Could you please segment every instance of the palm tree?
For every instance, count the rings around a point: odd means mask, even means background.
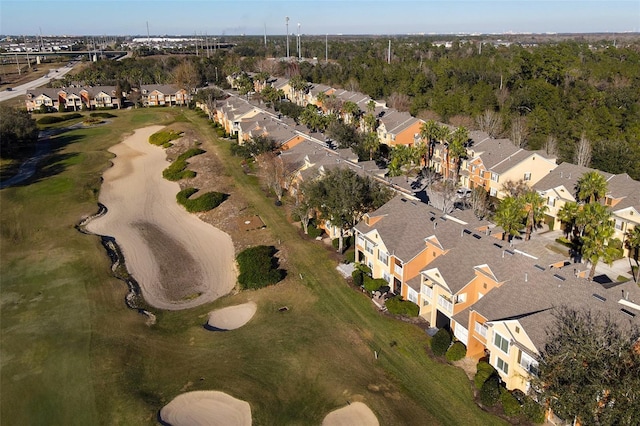
[[[591,203],[599,200],[606,195],[607,189],[607,182],[603,175],[596,171],[584,173],[578,181],[576,186],[578,198],[580,201],[584,201]]]
[[[428,120],[421,125],[420,130],[420,136],[422,140],[426,152],[424,158],[425,166],[427,167],[433,155],[433,148],[437,140],[437,138],[440,134],[440,126],[433,120]]]
[[[636,283],[640,283],[640,265],[638,260],[640,253],[640,225],[636,225],[633,229],[629,230],[625,233],[625,245],[629,252],[629,258],[631,259],[633,251],[633,258],[636,264],[635,267],[635,279]],[[632,271],[633,273],[633,266]]]
[[[356,123],[360,115],[361,111],[356,103],[352,101],[346,101],[343,105],[342,109],[345,114],[349,117],[349,120],[344,120],[351,124]]]
[[[576,228],[576,222],[579,212],[580,208],[578,204],[574,202],[566,202],[563,206],[558,212],[557,217],[564,225],[564,231],[567,238],[572,234],[575,234]]]
[[[455,166],[455,182],[457,183],[459,179],[460,167],[462,159],[467,158],[466,144],[469,139],[468,130],[463,127],[458,127],[448,136],[448,144],[447,155],[448,153],[447,170],[449,167],[449,160],[452,159]]]
[[[614,247],[609,246],[608,242],[614,233],[614,228],[610,221],[608,223],[604,223],[594,227],[582,239],[582,255],[591,262],[591,267],[589,275],[589,281],[594,278],[597,262],[602,260],[609,265],[611,265],[615,259],[618,250]]]
[[[589,203],[582,206],[579,210],[576,219],[576,224],[579,230],[581,236],[585,236],[590,234],[597,228],[606,224],[610,224],[611,213],[606,206],[596,203]]]
[[[507,241],[511,241],[511,237],[519,235],[526,213],[523,202],[521,198],[507,197],[501,201],[496,211],[494,219],[497,224],[504,229],[503,240],[507,237]]]
[[[525,211],[527,212],[525,240],[530,240],[533,228],[538,226],[541,223],[548,208],[543,197],[537,191],[530,191],[525,194],[522,197],[524,204]]]
[[[373,132],[366,132],[363,137],[363,148],[369,151],[370,157],[369,155],[369,160],[373,160],[373,154],[378,150],[380,146],[380,142],[377,133]]]

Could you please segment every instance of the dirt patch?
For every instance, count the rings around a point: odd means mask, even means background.
[[[196,214],[200,219],[216,227],[231,236],[236,254],[249,247],[260,245],[277,245],[276,241],[269,230],[258,216],[259,212],[255,211],[235,188],[235,182],[226,172],[225,167],[213,150],[199,144],[204,139],[196,134],[194,130],[187,126],[172,125],[171,127],[184,132],[183,137],[173,142],[174,146],[167,149],[167,158],[171,160],[190,148],[199,147],[208,151],[203,154],[188,158],[188,168],[196,173],[196,177],[179,181],[181,189],[188,187],[198,188],[202,192],[215,191],[231,195],[222,204],[210,211]],[[251,220],[250,229],[245,224],[246,220]],[[279,257],[286,258],[283,252],[279,252]],[[280,251],[284,247],[278,247]]]

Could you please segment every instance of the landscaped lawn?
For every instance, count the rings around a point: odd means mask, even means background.
[[[30,183],[0,191],[1,215],[1,383],[1,424],[157,424],[157,411],[179,393],[191,390],[220,390],[251,403],[254,425],[319,424],[329,411],[347,405],[347,401],[362,400],[377,414],[381,424],[498,424],[502,422],[477,408],[472,400],[471,385],[462,370],[433,361],[426,353],[427,337],[419,328],[379,314],[366,296],[346,286],[324,246],[300,239],[297,229],[286,221],[282,209],[264,196],[255,179],[244,174],[237,158],[229,157],[226,142],[218,141],[209,125],[194,112],[170,108],[122,111],[107,125],[65,133],[50,160]],[[185,311],[157,312],[157,324],[145,326],[145,317],[124,307],[125,284],[110,276],[110,264],[98,237],[83,235],[73,227],[83,216],[95,213],[101,172],[110,164],[107,148],[138,126],[168,122],[176,115],[191,120],[203,143],[201,148],[218,152],[237,186],[271,231],[286,249],[288,277],[276,286],[229,296],[207,305]],[[258,312],[246,326],[232,332],[214,333],[203,329],[209,310],[250,300],[257,302]]]

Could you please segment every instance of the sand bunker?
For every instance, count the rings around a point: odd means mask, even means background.
[[[207,324],[207,327],[218,330],[233,330],[243,326],[254,316],[257,306],[254,302],[249,302],[244,304],[224,308],[210,312]]]
[[[347,406],[329,413],[324,419],[321,426],[378,426],[379,424],[378,420],[374,413],[370,410],[368,406],[360,402],[354,402]]]
[[[162,421],[173,426],[240,426],[244,425],[250,426],[252,422],[251,411],[249,403],[232,397],[225,393],[217,391],[194,391],[179,395],[160,410],[160,417]]]
[[[165,180],[161,173],[169,164],[164,150],[147,142],[149,136],[162,129],[161,125],[136,130],[134,134],[110,149],[116,156],[113,160],[113,166],[103,174],[104,180],[98,200],[108,208],[107,214],[90,222],[86,227],[90,232],[114,237],[122,250],[129,271],[139,284],[145,300],[154,307],[164,309],[185,309],[212,301],[230,292],[235,285],[234,248],[230,236],[189,213],[176,202],[176,195],[180,188],[178,183]]]

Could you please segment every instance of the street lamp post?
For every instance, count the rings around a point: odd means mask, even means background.
[[[288,31],[289,16],[285,17],[286,29],[286,51],[287,59],[289,59],[289,29]]]
[[[301,57],[301,45],[300,32],[300,28],[301,24],[299,22],[297,25],[297,42],[298,58],[300,61]]]

